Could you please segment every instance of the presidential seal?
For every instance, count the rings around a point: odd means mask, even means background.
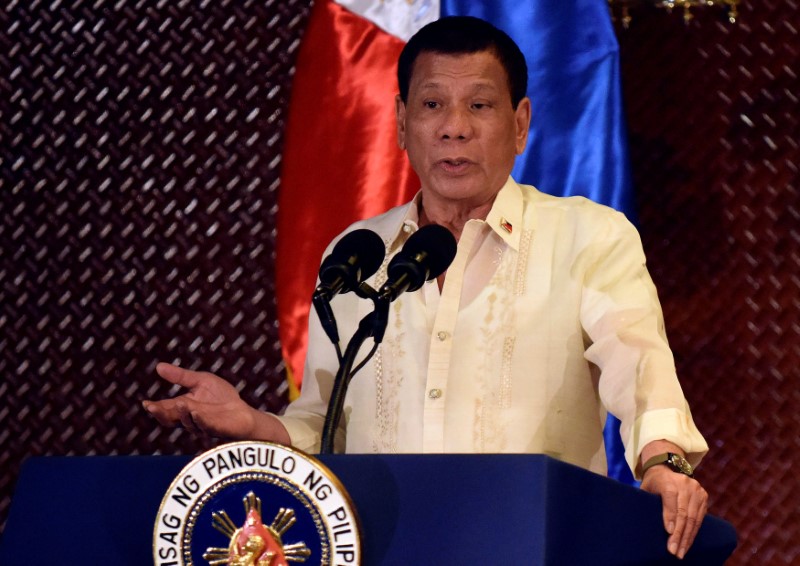
[[[154,528],[153,549],[154,563],[159,566],[287,566],[294,564],[336,566],[358,565],[362,562],[358,520],[348,495],[332,472],[315,459],[299,451],[272,443],[247,441],[226,444],[206,452],[189,463],[173,481],[162,501]]]

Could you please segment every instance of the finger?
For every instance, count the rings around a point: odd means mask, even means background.
[[[707,511],[707,493],[703,488],[699,487],[692,495],[687,520],[687,524],[679,546],[678,557],[683,558],[686,554],[693,543],[700,528]]]
[[[192,416],[192,412],[186,402],[178,402],[176,406],[179,414],[180,421],[184,429],[196,434],[200,432]]]
[[[159,422],[162,426],[176,426],[180,420],[180,415],[176,408],[176,403],[174,399],[166,399],[168,400],[154,401],[146,400],[142,402],[143,408]]]
[[[676,498],[677,504],[675,518],[675,527],[668,540],[668,551],[674,555],[677,555],[680,549],[680,544],[683,538],[687,523],[688,509],[690,496],[685,489],[677,491]]]
[[[671,535],[674,534],[677,515],[678,497],[677,491],[671,490],[667,490],[662,493],[662,513],[665,530]]]
[[[147,400],[142,402],[143,407],[162,425],[167,426],[181,426],[195,433],[198,429],[191,416],[191,407],[188,405],[193,402],[185,398],[185,395],[177,398],[158,401],[151,401]]]
[[[185,369],[175,365],[163,362],[157,364],[155,369],[159,376],[170,382],[190,389],[195,387],[200,384],[203,373]]]

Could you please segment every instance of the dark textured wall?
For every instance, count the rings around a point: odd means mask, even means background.
[[[68,3],[8,2],[0,17],[0,524],[5,518],[19,463],[29,454],[105,454],[194,452],[208,446],[179,431],[163,431],[139,409],[139,398],[167,396],[171,389],[153,377],[154,362],[164,359],[219,372],[235,382],[249,401],[269,410],[285,404],[285,389],[276,332],[273,275],[276,200],[282,135],[294,55],[308,15],[307,1],[113,1]],[[712,10],[701,12],[691,26],[656,9],[637,11],[631,29],[620,33],[634,175],[643,239],[661,296],[684,388],[712,450],[698,474],[711,493],[712,511],[736,523],[741,540],[731,564],[792,564],[800,560],[800,524],[797,474],[792,472],[800,439],[800,230],[798,93],[800,9],[796,1],[746,3],[737,26],[722,22]]]
[[[0,13],[0,395],[0,525],[7,514],[11,489],[21,461],[29,454],[71,455],[196,452],[209,445],[180,430],[161,429],[140,407],[140,399],[165,397],[173,391],[153,373],[156,361],[165,360],[219,372],[236,384],[246,399],[265,409],[278,410],[287,402],[277,331],[274,284],[275,217],[282,136],[294,57],[309,9],[306,2],[117,0],[76,2],[9,2]]]
[[[800,463],[800,215],[800,35],[800,6],[795,2],[745,2],[738,25],[729,25],[715,10],[699,11],[692,25],[685,27],[679,14],[668,15],[654,9],[637,13],[630,29],[619,33],[633,168],[643,238],[652,274],[658,286],[682,383],[697,422],[712,448],[698,475],[711,494],[711,511],[735,523],[741,543],[730,564],[797,564],[800,560],[800,474],[793,468]]]

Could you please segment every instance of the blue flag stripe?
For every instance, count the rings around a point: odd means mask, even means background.
[[[532,103],[532,124],[525,153],[518,158],[512,173],[516,180],[535,186],[544,192],[560,196],[580,195],[622,211],[631,221],[636,222],[630,177],[621,90],[618,44],[610,18],[606,0],[441,0],[441,16],[470,15],[487,20],[508,33],[525,53],[529,68],[528,95]],[[619,434],[619,421],[611,415],[604,429],[610,476],[627,483],[635,483],[624,458],[624,451]]]

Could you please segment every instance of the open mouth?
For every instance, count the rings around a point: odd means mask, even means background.
[[[446,171],[454,173],[462,172],[468,168],[472,163],[471,161],[465,158],[456,157],[458,158],[448,158],[438,161],[439,166]]]

